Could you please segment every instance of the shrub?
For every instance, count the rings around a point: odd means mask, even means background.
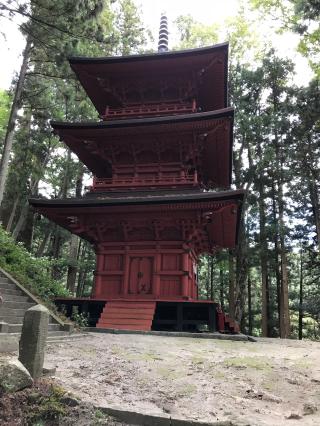
[[[45,302],[50,302],[55,296],[68,296],[70,295],[62,283],[52,278],[50,274],[52,263],[50,259],[44,257],[42,258],[37,258],[27,251],[22,243],[16,243],[7,232],[6,232],[0,227],[0,266],[24,286],[33,294],[41,299]]]

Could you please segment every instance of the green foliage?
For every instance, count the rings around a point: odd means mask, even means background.
[[[106,416],[101,410],[97,409],[96,408],[94,415],[97,420],[102,420],[106,418]]]
[[[89,326],[89,323],[88,314],[84,313],[79,313],[78,311],[78,307],[74,306],[73,305],[73,309],[71,318],[80,328],[84,328]]]
[[[140,50],[141,51],[142,47],[146,41],[146,34],[141,21],[138,10],[135,4],[132,0],[119,0],[116,4],[115,26],[117,29],[114,35],[117,42],[117,54],[128,55],[131,53],[136,53]]]
[[[38,296],[43,300],[49,302],[54,296],[68,296],[69,292],[65,288],[63,284],[51,278],[50,271],[53,262],[46,258],[35,258],[25,249],[21,243],[15,243],[8,233],[6,233],[0,226],[0,266],[9,273],[36,296]]]
[[[51,385],[45,394],[36,393],[30,394],[28,398],[28,403],[33,407],[26,414],[26,419],[28,423],[32,425],[39,424],[47,424],[47,422],[53,422],[53,421],[57,424],[59,420],[67,414],[65,405],[62,399],[65,395],[65,391],[60,387],[55,385]]]
[[[178,29],[180,41],[177,49],[184,49],[207,46],[211,45],[217,42],[218,38],[218,25],[215,24],[206,26],[199,22],[195,21],[191,15],[181,15],[176,19],[175,23]]]
[[[261,11],[264,16],[268,16],[277,21],[282,25],[282,29],[290,30],[298,34],[300,38],[298,49],[308,59],[318,78],[320,77],[320,0],[310,0],[251,0],[251,3],[254,8]]]
[[[2,143],[5,135],[7,120],[8,122],[9,114],[10,110],[11,98],[10,94],[6,91],[2,90],[0,90],[0,150],[2,147]]]

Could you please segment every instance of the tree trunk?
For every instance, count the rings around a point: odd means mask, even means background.
[[[207,271],[206,288],[206,297],[208,301],[210,298],[210,259],[209,255],[206,256],[207,264]]]
[[[301,245],[300,256],[300,273],[299,292],[299,321],[298,319],[299,328],[298,330],[299,340],[302,340],[303,336],[303,250]]]
[[[4,195],[5,187],[8,174],[8,170],[9,164],[10,154],[12,150],[13,140],[14,134],[18,111],[21,106],[21,98],[30,55],[32,43],[30,35],[27,37],[26,46],[23,55],[23,60],[20,71],[19,77],[15,91],[13,102],[11,108],[7,129],[4,141],[4,146],[0,166],[0,207],[1,207]]]
[[[36,257],[42,257],[44,253],[46,247],[51,235],[52,230],[50,225],[49,224],[46,228],[45,234],[41,243],[38,248],[36,255]]]
[[[86,271],[85,268],[81,267],[80,266],[79,270],[77,286],[76,293],[76,297],[82,297],[84,288],[84,283],[86,275]],[[79,264],[82,265],[84,264],[86,255],[86,244],[84,244],[80,239],[79,251],[80,255],[79,256]]]
[[[220,304],[223,311],[224,309],[224,273],[223,268],[220,263],[219,268],[220,286],[219,290],[220,296]]]
[[[78,167],[78,171],[76,181],[76,197],[81,197],[82,195],[83,178],[84,174],[84,167],[83,163],[79,162]]]
[[[252,321],[252,297],[251,284],[251,280],[250,273],[248,273],[247,285],[248,301],[248,334],[251,335],[252,335],[253,326]]]
[[[240,324],[238,325],[243,325],[242,317],[245,310],[246,298],[246,289],[248,270],[248,257],[247,250],[248,252],[245,224],[245,216],[243,211],[240,219],[239,230],[238,245],[236,251],[236,263],[235,294],[235,298],[234,319]],[[246,196],[243,202],[243,206],[247,205],[246,204]]]
[[[269,322],[268,309],[269,302],[268,293],[268,277],[267,254],[266,227],[265,203],[264,202],[264,189],[262,179],[260,175],[259,184],[259,197],[258,201],[259,207],[259,217],[260,233],[259,237],[260,241],[260,254],[261,276],[261,280],[262,302],[261,321],[262,337],[269,337],[268,326]]]
[[[278,320],[279,336],[280,334],[280,325],[281,311],[280,307],[281,303],[281,279],[279,261],[279,244],[278,223],[276,206],[275,193],[275,186],[272,182],[272,203],[273,215],[274,229],[275,227],[274,234],[274,253],[275,269],[276,277],[277,299],[277,306]]]
[[[35,214],[33,210],[28,206],[28,213],[22,228],[19,235],[19,240],[23,243],[27,250],[31,252],[32,251],[32,247],[34,235],[34,222]]]
[[[234,260],[234,256],[231,250],[229,252],[228,262],[229,264],[229,315],[233,320],[235,317],[235,281]]]
[[[52,249],[51,254],[52,252],[52,258],[54,259],[58,259],[60,254],[60,250],[62,242],[62,240],[59,226],[55,224],[54,227],[53,234]],[[60,274],[59,268],[57,265],[53,265],[51,273],[52,278],[54,279],[58,279],[59,277],[59,272]]]
[[[61,185],[59,193],[59,197],[66,198],[68,193],[70,181],[69,177],[70,173],[71,151],[68,147],[66,154],[66,162],[65,171]],[[63,242],[61,234],[60,229],[57,225],[55,225],[54,232],[54,237],[52,247],[52,255],[53,259],[58,259],[60,255],[61,247]],[[58,278],[60,273],[58,265],[54,265],[52,269],[52,277],[56,279]]]
[[[316,184],[313,177],[310,177],[309,183],[309,187],[310,199],[312,207],[313,215],[316,231],[318,250],[319,255],[320,253],[320,205],[318,191]]]
[[[18,205],[20,200],[18,196],[19,195],[16,195],[14,203],[12,207],[11,213],[10,214],[9,219],[6,226],[6,230],[9,234],[11,231],[13,223],[16,213]]]
[[[210,256],[210,300],[214,301],[214,290],[213,292],[214,284],[214,265],[213,256]]]
[[[288,338],[290,335],[290,322],[289,305],[288,282],[288,266],[286,249],[285,242],[284,210],[283,191],[282,184],[279,184],[278,190],[279,208],[279,223],[280,245],[281,272],[281,289],[280,294],[281,298],[280,303],[280,338]]]
[[[24,227],[26,223],[30,208],[28,200],[26,200],[22,207],[19,218],[15,227],[12,233],[13,240],[17,240],[18,237],[21,231]],[[38,191],[38,187],[40,179],[38,178],[31,186],[30,191],[31,195],[35,195]]]
[[[63,179],[61,190],[61,197],[65,199],[68,193],[70,181],[69,174],[70,176],[70,169],[71,155],[71,151],[68,147],[67,150],[67,157],[65,173]]]
[[[78,260],[79,246],[79,237],[76,235],[72,234],[71,237],[70,243],[69,258],[69,263],[67,275],[67,289],[73,294],[74,294],[76,285],[76,279],[78,268],[77,264]]]
[[[73,295],[76,289],[76,281],[78,269],[78,262],[79,254],[80,240],[78,236],[72,234],[71,237],[70,244],[69,259],[69,263],[67,275],[67,288]],[[82,186],[84,171],[84,166],[80,161],[78,165],[78,170],[76,182],[76,197],[81,197],[82,191]]]

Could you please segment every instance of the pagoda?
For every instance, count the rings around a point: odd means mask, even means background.
[[[198,299],[197,264],[200,255],[206,253],[212,254],[223,248],[235,249],[244,190],[230,190],[231,178],[234,109],[228,106],[227,86],[228,43],[190,50],[168,52],[167,44],[168,36],[166,16],[162,16],[161,21],[158,53],[117,57],[92,58],[70,57],[70,65],[99,114],[101,121],[76,123],[51,122],[54,132],[87,167],[93,173],[93,184],[83,198],[53,199],[31,199],[30,203],[41,214],[92,244],[96,254],[96,269],[91,298],[58,298],[56,303],[70,309],[75,305],[89,313],[92,326],[108,329],[161,330],[198,330],[202,324],[212,331],[236,331],[236,325],[222,313],[217,302]]]

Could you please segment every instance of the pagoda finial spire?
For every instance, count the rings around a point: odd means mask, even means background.
[[[168,26],[167,17],[165,13],[162,13],[161,16],[159,33],[158,50],[159,53],[168,51]]]

